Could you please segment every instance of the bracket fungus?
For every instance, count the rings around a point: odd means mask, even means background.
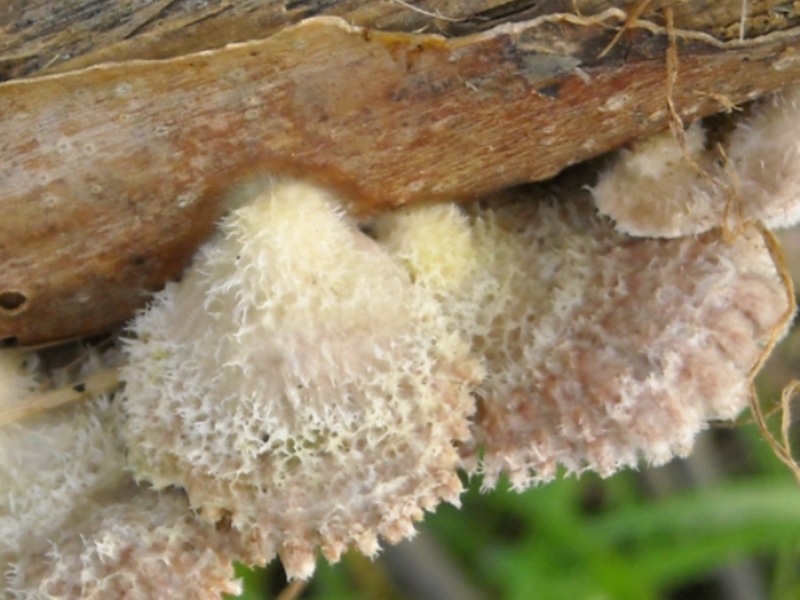
[[[596,216],[585,189],[559,190],[558,198],[536,197],[473,209],[468,219],[454,210],[424,207],[385,217],[376,230],[418,280],[434,289],[446,278],[429,275],[441,266],[428,259],[432,247],[445,254],[453,239],[470,240],[456,246],[461,255],[472,259],[456,286],[437,290],[444,309],[471,342],[472,352],[484,360],[487,376],[474,391],[479,409],[473,424],[473,439],[461,449],[467,466],[484,474],[484,487],[491,488],[505,471],[516,489],[553,479],[560,464],[573,473],[591,469],[606,477],[621,468],[636,466],[641,458],[654,465],[689,453],[696,434],[712,419],[732,419],[749,403],[751,371],[776,327],[783,332],[790,303],[769,250],[756,227],[750,226],[731,242],[718,229],[703,236],[666,240],[634,239],[614,231],[608,219]]]
[[[732,132],[723,132],[720,146],[709,149],[702,122],[695,122],[685,133],[683,145],[669,131],[635,141],[630,148],[622,149],[609,167],[601,175],[592,192],[599,211],[613,219],[620,231],[636,236],[659,237],[675,237],[696,234],[720,225],[737,227],[740,220],[758,220],[771,229],[792,226],[800,219],[800,109],[800,84],[795,83],[754,103],[748,114],[738,116]]]
[[[448,329],[438,304],[411,280],[375,242],[360,231],[328,193],[304,183],[287,181],[268,184],[222,222],[217,238],[204,247],[181,283],[169,285],[130,326],[137,338],[127,342],[128,365],[122,371],[127,418],[125,436],[134,473],[159,489],[176,484],[187,491],[191,504],[212,522],[228,514],[236,529],[255,532],[263,541],[265,555],[275,546],[290,577],[308,577],[314,570],[316,546],[333,562],[351,543],[371,557],[378,549],[377,534],[395,543],[413,532],[412,523],[443,500],[457,504],[460,488],[456,443],[467,441],[473,405],[469,387],[481,379],[480,367],[458,335]]]
[[[756,106],[727,139],[728,166],[715,162],[699,124],[687,130],[684,147],[664,137],[622,152],[591,191],[579,169],[565,179],[495,195],[471,207],[443,204],[397,210],[360,223],[342,209],[347,203],[322,188],[290,179],[266,179],[240,187],[215,235],[201,248],[181,281],[168,284],[130,324],[122,339],[124,390],[7,423],[8,409],[31,402],[37,381],[18,353],[0,353],[0,454],[0,560],[5,572],[4,598],[147,598],[166,588],[185,598],[211,599],[223,591],[236,592],[231,560],[260,565],[278,553],[290,578],[310,578],[318,551],[334,562],[349,545],[372,557],[381,539],[394,543],[413,534],[413,523],[442,502],[459,503],[459,468],[484,477],[484,487],[493,488],[503,473],[517,490],[553,479],[560,467],[573,474],[592,469],[604,476],[642,461],[658,465],[690,451],[695,435],[712,420],[734,418],[751,400],[752,376],[794,312],[793,293],[766,229],[758,221],[782,225],[797,218],[797,139],[777,134],[798,124],[796,87]],[[735,228],[726,227],[729,206],[740,207]],[[769,137],[786,150],[762,148]]]
[[[783,333],[791,304],[760,228],[748,226],[732,241],[718,228],[701,236],[668,240],[636,239],[614,230],[609,219],[596,216],[588,192],[577,183],[555,191],[557,202],[541,192],[502,196],[469,211],[450,204],[414,208],[379,217],[362,232],[327,192],[303,182],[279,181],[249,188],[180,283],[170,284],[130,326],[134,337],[126,341],[125,439],[133,472],[159,489],[180,485],[206,520],[228,518],[239,532],[254,532],[266,557],[277,550],[290,577],[308,578],[314,570],[316,547],[333,562],[349,544],[371,556],[378,550],[378,534],[393,543],[413,533],[412,523],[442,500],[458,503],[458,465],[484,475],[484,487],[493,487],[504,471],[517,489],[554,478],[559,464],[576,473],[589,469],[606,476],[643,458],[654,465],[688,453],[695,436],[710,420],[734,418],[748,403],[752,370],[775,332]]]
[[[66,599],[156,598],[171,590],[190,600],[215,600],[222,592],[239,593],[241,588],[235,580],[231,561],[240,556],[252,556],[243,540],[196,518],[190,511],[187,503],[179,491],[156,492],[136,485],[126,468],[125,450],[120,431],[122,414],[118,403],[103,395],[39,414],[19,422],[5,424],[0,430],[0,521],[0,597],[17,600]],[[35,397],[38,384],[31,369],[23,365],[21,353],[6,351],[0,353],[1,406],[4,411]]]

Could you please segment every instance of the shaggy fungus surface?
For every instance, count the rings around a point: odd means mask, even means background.
[[[381,539],[393,543],[413,534],[413,524],[443,501],[457,504],[461,490],[458,468],[482,475],[489,489],[506,473],[516,490],[551,480],[562,466],[570,474],[592,469],[604,476],[644,461],[656,465],[689,452],[696,434],[713,420],[734,418],[750,401],[752,378],[765,353],[786,329],[793,299],[765,227],[792,224],[798,217],[797,86],[757,103],[726,137],[722,153],[711,148],[701,122],[688,128],[682,144],[668,136],[650,138],[620,152],[590,191],[581,177],[495,196],[468,208],[447,204],[400,210],[360,224],[342,210],[344,203],[322,188],[292,180],[267,180],[240,188],[214,237],[201,248],[180,282],[170,283],[130,324],[123,341],[122,391],[9,423],[0,418],[0,560],[5,572],[5,598],[147,598],[169,589],[182,598],[209,599],[238,589],[232,578],[231,560],[260,565],[278,553],[290,578],[308,578],[314,571],[317,550],[334,562],[349,545],[373,557]],[[31,356],[0,353],[0,408],[6,411],[35,397],[44,373]]]
[[[744,116],[734,116],[736,124],[732,132],[723,135],[719,146],[707,142],[704,125],[697,121],[686,132],[683,146],[669,131],[636,141],[629,147],[621,150],[608,168],[602,172],[593,193],[599,212],[613,218],[619,231],[637,236],[656,237],[675,237],[696,234],[720,225],[735,229],[742,221],[757,220],[772,228],[788,227],[800,220],[800,85],[794,83],[783,90],[758,100]]]
[[[120,432],[121,420],[120,404],[103,396],[4,425],[0,431],[0,564],[3,574],[2,598],[25,600],[112,599],[151,599],[173,594],[192,600],[217,600],[222,592],[238,594],[241,588],[233,577],[232,560],[241,555],[245,547],[236,536],[226,535],[193,515],[183,494],[174,490],[160,494],[136,485],[126,468],[125,450]],[[5,410],[33,398],[39,384],[20,353],[0,352],[1,409]]]
[[[413,533],[412,523],[443,500],[456,504],[461,490],[456,443],[467,441],[474,405],[469,388],[481,379],[480,367],[458,335],[450,330],[438,303],[343,213],[336,199],[317,187],[286,180],[267,184],[222,222],[217,238],[204,247],[181,283],[168,286],[130,326],[136,337],[127,343],[129,362],[122,372],[127,419],[125,436],[134,473],[159,489],[176,484],[186,489],[192,505],[212,522],[229,515],[235,529],[258,532],[266,550],[276,547],[290,577],[308,577],[314,569],[316,547],[332,562],[351,544],[370,557],[378,550],[378,534],[393,543]]]
[[[573,474],[590,469],[604,476],[639,463],[662,464],[675,456],[687,456],[697,433],[711,420],[733,418],[747,405],[750,394],[750,373],[775,328],[782,328],[789,302],[769,251],[756,227],[748,227],[734,241],[726,241],[718,229],[701,236],[664,240],[633,239],[614,230],[609,219],[597,217],[586,190],[562,190],[558,198],[535,197],[496,203],[461,214],[456,208],[424,207],[383,218],[376,231],[418,281],[438,293],[445,311],[470,340],[473,353],[485,360],[486,378],[474,390],[479,409],[473,423],[473,439],[461,449],[467,467],[484,473],[484,487],[492,487],[503,472],[517,489],[553,479],[560,464]],[[430,261],[434,247],[443,254],[459,239],[460,263]],[[459,285],[449,283],[457,271]]]

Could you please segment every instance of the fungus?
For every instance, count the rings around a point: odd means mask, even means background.
[[[126,469],[125,451],[120,434],[121,413],[117,404],[106,395],[39,414],[0,428],[0,558],[4,582],[4,598],[65,600],[76,598],[109,599],[141,599],[159,597],[167,590],[180,590],[180,598],[216,600],[222,592],[239,593],[241,588],[234,579],[231,561],[245,551],[242,539],[221,533],[192,515],[182,494],[176,490],[159,494],[136,485]],[[0,353],[0,371],[3,375],[3,409],[35,399],[34,375],[23,367],[23,355]]]
[[[413,534],[413,523],[443,500],[457,504],[461,487],[456,468],[482,473],[488,489],[506,472],[516,490],[554,478],[560,465],[573,474],[590,468],[604,476],[643,460],[656,465],[689,452],[695,435],[713,419],[732,419],[748,403],[752,372],[775,333],[782,333],[790,301],[759,228],[746,223],[733,239],[717,228],[697,236],[664,240],[631,238],[595,212],[588,193],[574,173],[567,187],[544,186],[498,196],[471,208],[436,204],[377,217],[367,237],[327,191],[295,181],[270,181],[246,188],[180,283],[169,284],[131,324],[120,378],[127,383],[124,392],[58,408],[0,428],[0,487],[0,561],[6,570],[6,590],[13,598],[146,598],[172,588],[186,598],[209,599],[238,589],[232,579],[231,560],[260,565],[278,552],[290,577],[307,579],[314,570],[316,549],[333,562],[349,544],[374,556],[380,536],[392,543]],[[21,353],[0,353],[2,408],[31,401],[38,381]],[[136,484],[127,468],[154,488]]]
[[[375,227],[380,239],[419,280],[437,286],[442,277],[426,277],[432,267],[420,248],[447,248],[441,240],[470,239],[467,255],[475,259],[457,286],[437,289],[445,310],[470,338],[473,353],[485,359],[486,376],[475,392],[479,405],[471,442],[461,448],[466,467],[484,472],[484,487],[492,488],[504,471],[516,489],[554,478],[559,464],[574,474],[590,468],[606,477],[621,468],[636,466],[641,458],[654,465],[688,454],[695,436],[712,419],[732,419],[748,404],[751,371],[775,327],[782,327],[789,300],[758,229],[750,227],[731,243],[717,229],[699,237],[658,240],[633,239],[614,230],[609,220],[597,217],[585,190],[561,190],[556,203],[545,197],[503,202],[472,210],[469,220],[454,210],[422,207],[386,217]],[[439,235],[436,231],[459,231],[458,235]],[[429,229],[417,224],[427,220]]]
[[[150,600],[174,591],[187,600],[219,600],[222,593],[241,595],[241,584],[234,579],[232,561],[238,551],[231,538],[220,534],[209,524],[200,522],[189,510],[185,498],[178,492],[156,493],[138,487],[128,478],[106,492],[112,497],[104,497],[102,491],[71,499],[71,507],[59,529],[49,531],[49,536],[26,541],[25,549],[10,566],[6,584],[11,598],[38,600],[42,598],[64,600],[82,598],[102,600]]]
[[[770,228],[788,227],[800,220],[800,85],[795,84],[755,102],[749,115],[741,118],[723,144],[724,150],[722,154],[715,148],[707,148],[702,123],[694,123],[685,133],[684,147],[668,131],[634,142],[632,146],[621,150],[608,168],[603,171],[592,191],[598,210],[613,219],[619,230],[630,235],[653,237],[675,237],[700,233],[721,225],[738,227],[739,223],[731,223],[730,218],[761,221]]]
[[[705,231],[721,223],[724,206],[724,196],[719,183],[706,173],[714,168],[713,156],[705,148],[705,131],[697,121],[685,133],[685,152],[678,140],[668,131],[637,140],[628,148],[623,148],[610,166],[601,173],[597,185],[592,189],[598,210],[614,219],[618,230],[630,235],[671,238]]]
[[[378,534],[393,543],[414,533],[412,523],[443,500],[456,504],[461,490],[456,443],[467,441],[473,405],[469,390],[482,374],[461,338],[448,325],[437,302],[343,213],[336,198],[309,184],[281,180],[246,189],[258,191],[222,221],[217,236],[203,247],[180,283],[170,284],[130,326],[135,337],[127,341],[128,364],[122,370],[127,418],[124,432],[134,473],[159,489],[175,485],[185,488],[193,507],[212,523],[228,516],[237,530],[254,532],[262,541],[265,556],[276,547],[289,577],[307,578],[313,573],[316,547],[332,562],[351,544],[370,557],[378,550]]]
[[[317,549],[332,563],[351,544],[370,557],[377,552],[379,535],[391,543],[413,534],[413,523],[442,501],[459,503],[458,467],[484,475],[484,487],[491,489],[505,472],[516,490],[554,478],[560,466],[570,474],[592,469],[604,476],[642,461],[658,465],[689,452],[696,434],[712,420],[734,418],[750,401],[752,375],[775,337],[783,333],[792,304],[760,224],[789,224],[798,218],[798,143],[785,132],[796,126],[797,87],[758,104],[727,138],[727,166],[713,159],[700,123],[688,128],[683,146],[669,136],[650,138],[621,153],[591,193],[604,216],[598,216],[581,178],[496,196],[468,209],[446,204],[405,209],[374,219],[369,237],[345,214],[338,199],[318,187],[290,180],[264,180],[240,189],[217,233],[201,250],[180,283],[170,283],[132,323],[124,343],[123,392],[52,410],[0,428],[0,537],[0,560],[12,598],[147,597],[162,589],[179,589],[182,597],[203,599],[235,591],[230,560],[259,565],[278,552],[291,579],[311,576]],[[22,353],[0,353],[0,405],[4,411],[32,401],[39,381]],[[94,378],[70,381],[71,396],[94,395]],[[738,208],[736,229],[723,228],[731,206]]]
[[[728,156],[739,183],[742,206],[745,216],[760,220],[769,228],[781,228],[795,225],[800,219],[800,84],[794,84],[777,93],[771,94],[757,101],[749,117],[741,121],[730,137]]]

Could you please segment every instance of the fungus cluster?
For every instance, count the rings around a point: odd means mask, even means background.
[[[131,322],[122,342],[124,390],[32,417],[0,428],[0,560],[6,573],[4,598],[147,598],[154,588],[175,590],[185,598],[211,598],[235,590],[230,561],[260,564],[279,554],[290,577],[307,578],[313,573],[317,550],[334,562],[349,545],[374,556],[381,538],[391,543],[413,534],[413,523],[441,502],[459,503],[459,469],[482,476],[487,489],[505,472],[516,489],[551,480],[561,466],[568,472],[596,471],[604,476],[641,462],[660,464],[689,452],[695,436],[710,420],[734,418],[748,403],[753,369],[786,326],[793,304],[763,228],[754,221],[789,223],[797,212],[798,150],[795,138],[774,133],[798,125],[795,89],[756,105],[727,139],[727,161],[718,162],[698,123],[688,130],[683,146],[663,136],[622,151],[590,191],[581,177],[500,194],[474,206],[436,205],[405,209],[360,223],[344,213],[336,196],[308,183],[276,179],[247,187],[179,283],[171,283]],[[34,398],[42,371],[9,353],[0,356],[0,390],[5,408]],[[769,135],[788,146],[782,153],[756,149]]]
[[[694,123],[685,133],[682,145],[669,131],[639,140],[630,148],[621,150],[610,166],[601,175],[593,193],[599,212],[612,218],[618,230],[635,236],[674,237],[696,234],[721,225],[735,229],[741,221],[756,220],[771,228],[787,227],[796,224],[800,215],[800,84],[793,84],[756,102],[746,114],[734,116],[734,127],[715,136],[715,143],[711,143],[701,122]]]
[[[608,219],[596,217],[587,192],[574,188],[560,190],[558,201],[516,202],[474,209],[468,219],[449,210],[450,230],[460,225],[471,242],[472,263],[459,286],[441,294],[443,307],[468,338],[474,354],[483,358],[487,376],[473,391],[479,404],[471,441],[461,449],[466,465],[484,474],[483,487],[492,487],[503,472],[517,489],[553,479],[559,465],[574,474],[589,469],[605,476],[643,460],[654,466],[689,453],[695,436],[709,420],[734,418],[749,402],[749,373],[773,330],[781,324],[789,302],[759,230],[750,225],[734,241],[726,241],[720,231],[672,240],[632,239],[614,230]],[[422,283],[435,286],[442,278],[425,273],[430,263],[418,248],[439,244],[443,253],[451,236],[426,233],[425,227],[405,227],[402,220],[418,221],[427,212],[431,221],[441,221],[441,208],[433,207],[387,217],[393,222],[386,233],[389,243]]]
[[[121,434],[122,414],[120,403],[104,396],[46,412],[0,429],[0,562],[4,577],[1,598],[28,600],[56,598],[72,599],[155,598],[169,592],[191,600],[219,599],[221,593],[240,593],[240,585],[234,580],[231,560],[248,555],[243,537],[193,516],[184,495],[175,490],[158,493],[137,484],[126,467],[126,454]],[[0,353],[0,379],[3,383],[0,405],[5,410],[28,401],[45,382],[37,382],[33,370],[16,352]]]
[[[171,284],[131,326],[136,337],[127,343],[129,363],[122,372],[127,419],[125,435],[134,472],[160,489],[175,484],[185,489],[192,505],[213,522],[228,514],[235,528],[259,534],[266,555],[275,546],[291,576],[306,577],[313,572],[317,546],[334,562],[350,543],[369,556],[378,550],[377,534],[396,542],[412,533],[412,523],[442,500],[457,502],[460,490],[456,444],[469,438],[468,420],[474,409],[469,387],[481,379],[480,366],[454,331],[449,331],[438,304],[413,283],[398,264],[344,215],[332,196],[303,182],[281,182],[269,185],[222,223],[217,239],[205,246],[181,284]]]

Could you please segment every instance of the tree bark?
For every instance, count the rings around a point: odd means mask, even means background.
[[[727,109],[800,79],[800,6],[751,0],[743,20],[740,0],[668,2],[532,1],[447,1],[407,4],[395,1],[199,2],[156,0],[134,5],[126,0],[55,3],[44,1],[10,3],[0,17],[4,37],[0,57],[5,83],[0,84],[0,171],[5,186],[0,198],[0,338],[7,345],[39,344],[96,333],[123,322],[164,282],[179,275],[224,210],[226,196],[237,187],[266,174],[295,175],[333,187],[352,200],[351,211],[366,212],[415,202],[475,198],[507,186],[549,178],[564,168],[669,125],[668,97],[680,117],[689,121]],[[677,69],[666,63],[669,50],[677,52]],[[319,13],[343,17],[304,20]]]
[[[128,0],[72,0],[66,3],[47,0],[8,0],[0,11],[0,80],[78,68],[109,61],[168,58],[269,36],[286,27],[313,16],[328,15],[341,17],[353,25],[385,31],[431,33],[452,37],[484,31],[500,24],[530,20],[546,15],[569,14],[591,17],[612,7],[631,13],[639,6],[645,6],[640,18],[660,21],[663,7],[673,7],[676,29],[707,33],[722,41],[739,39],[742,20],[742,0],[585,0],[313,0],[149,0],[145,3]],[[751,39],[772,31],[788,29],[799,24],[798,2],[775,0],[746,0],[744,17],[745,37]]]

